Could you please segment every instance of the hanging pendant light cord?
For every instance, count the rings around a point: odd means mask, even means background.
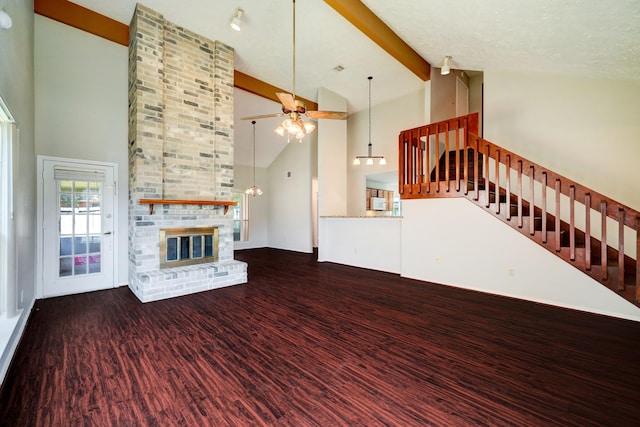
[[[369,134],[368,149],[368,154],[370,158],[372,156],[372,152],[371,131],[371,88],[372,76],[368,76],[369,84],[369,115],[368,130]]]
[[[292,94],[295,102],[296,80],[296,2],[297,1],[293,0],[293,68],[293,92]]]
[[[255,189],[256,175],[255,159],[256,157],[256,132],[255,128],[256,120],[252,121],[253,129],[253,186]]]

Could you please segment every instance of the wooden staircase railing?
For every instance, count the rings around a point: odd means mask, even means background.
[[[639,212],[527,159],[477,136],[478,130],[478,113],[402,131],[399,136],[399,192],[402,199],[450,197],[465,197],[629,301],[640,306],[640,216]]]

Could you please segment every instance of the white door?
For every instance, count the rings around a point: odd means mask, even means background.
[[[43,241],[42,270],[43,297],[48,297],[85,292],[114,287],[114,166],[75,162],[69,162],[53,159],[44,159],[42,167],[42,197]]]

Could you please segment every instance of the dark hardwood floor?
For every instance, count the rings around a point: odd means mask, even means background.
[[[399,278],[395,275],[327,263],[316,263],[313,255],[269,249],[238,251],[235,257],[250,262],[248,284],[143,305],[125,288],[37,301],[0,394],[0,426],[169,426],[174,425],[197,426],[418,426],[505,425],[528,426],[640,426],[640,323],[611,318]]]

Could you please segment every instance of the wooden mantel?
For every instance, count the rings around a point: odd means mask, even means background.
[[[228,212],[229,207],[237,205],[237,202],[231,201],[203,200],[189,200],[167,199],[140,199],[139,202],[141,204],[149,204],[149,213],[151,216],[154,212],[154,204],[175,204],[190,205],[213,206],[224,206],[224,215]]]

